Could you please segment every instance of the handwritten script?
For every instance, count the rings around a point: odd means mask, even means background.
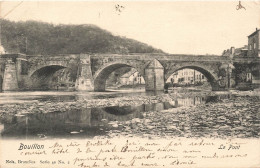
[[[226,140],[196,139],[183,139],[159,140],[133,139],[121,139],[69,140],[58,140],[32,141],[13,141],[0,146],[1,152],[1,164],[4,167],[24,167],[28,166],[53,167],[76,167],[80,168],[109,167],[195,167],[212,167],[217,163],[218,167],[227,167],[236,165],[241,167],[250,165],[260,165],[259,161],[260,151],[254,149],[260,149],[259,140],[245,140]],[[21,144],[23,148],[21,150]]]

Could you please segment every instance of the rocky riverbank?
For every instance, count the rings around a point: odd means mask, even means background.
[[[240,96],[242,97],[233,97],[229,99],[223,99],[222,101],[212,102],[191,107],[178,109],[179,110],[171,109],[160,111],[152,111],[143,113],[144,117],[143,119],[136,118],[130,121],[118,122],[117,124],[123,127],[122,131],[114,130],[110,130],[108,137],[118,137],[122,136],[131,137],[135,136],[149,138],[158,138],[165,137],[163,138],[184,137],[199,137],[218,138],[235,137],[240,138],[255,137],[260,138],[260,98],[258,97]]]

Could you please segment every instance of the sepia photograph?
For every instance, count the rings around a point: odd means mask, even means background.
[[[256,168],[260,167],[260,15],[260,0],[248,1],[242,1],[0,1],[0,168],[39,168],[43,167],[66,168],[119,167],[223,167]]]

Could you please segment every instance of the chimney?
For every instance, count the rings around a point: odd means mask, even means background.
[[[235,47],[231,47],[230,51],[231,49],[231,55],[234,55],[235,51]]]
[[[258,29],[259,28],[256,28],[256,32]]]

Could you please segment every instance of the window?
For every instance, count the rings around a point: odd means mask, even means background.
[[[256,49],[256,43],[254,41],[253,45],[253,49]]]
[[[249,50],[252,50],[252,45],[250,43],[249,48]]]
[[[252,80],[252,74],[251,73],[247,73],[247,77],[246,81],[249,82],[253,81]]]

